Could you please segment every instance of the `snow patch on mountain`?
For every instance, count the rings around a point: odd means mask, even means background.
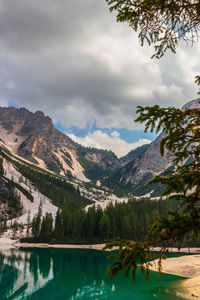
[[[48,213],[52,213],[54,219],[58,208],[54,205],[51,202],[51,200],[38,191],[38,189],[29,182],[26,178],[22,176],[22,174],[18,172],[12,164],[4,159],[3,160],[3,166],[5,174],[3,175],[7,178],[18,184],[28,191],[33,197],[33,202],[30,201],[22,192],[17,190],[21,200],[21,202],[23,206],[23,215],[18,218],[12,220],[12,223],[16,220],[20,223],[26,224],[27,222],[29,211],[30,213],[30,219],[31,221],[36,214],[37,214],[40,203],[42,204],[42,211],[43,217],[48,211]],[[11,222],[11,219],[9,222],[8,220],[8,226]]]
[[[115,203],[127,203],[129,198],[125,197],[120,198],[113,194],[110,195],[105,195],[105,198],[103,199],[98,199],[100,200],[96,199],[93,201],[96,203],[88,205],[85,208],[86,212],[90,207],[94,206],[96,207],[100,206],[103,210],[107,208],[106,207],[110,205],[111,204],[115,205]]]

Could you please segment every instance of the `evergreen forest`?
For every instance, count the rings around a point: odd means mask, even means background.
[[[128,203],[119,203],[111,204],[103,211],[100,206],[98,207],[92,206],[86,211],[80,207],[80,209],[74,208],[74,206],[69,204],[64,208],[58,210],[54,224],[52,215],[48,213],[42,218],[42,206],[40,206],[37,215],[34,217],[32,222],[28,224],[27,237],[22,239],[22,242],[32,242],[61,243],[72,243],[79,244],[86,243],[91,244],[108,242],[116,238],[138,241],[144,240],[149,228],[153,223],[157,217],[166,216],[168,212],[177,208],[177,202],[172,200],[165,199],[153,200],[149,198],[143,198],[139,200],[135,199],[128,200]],[[191,241],[189,238],[185,241],[185,245],[189,244],[198,245],[198,240]]]

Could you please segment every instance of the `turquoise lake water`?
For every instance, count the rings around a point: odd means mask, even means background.
[[[179,294],[182,278],[171,275],[163,274],[161,279],[156,272],[151,272],[150,278],[147,282],[143,276],[138,270],[136,283],[120,276],[111,281],[105,273],[109,262],[106,257],[109,254],[98,251],[92,250],[51,249],[24,249],[22,250],[6,250],[0,253],[0,300],[16,300],[20,299],[41,300],[66,300],[88,299],[131,300],[177,300],[183,299],[176,295]]]

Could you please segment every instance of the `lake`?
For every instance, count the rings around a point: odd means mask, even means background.
[[[20,299],[51,300],[62,300],[67,299],[71,300],[82,299],[103,299],[116,300],[120,299],[127,300],[176,300],[184,299],[177,295],[181,290],[181,278],[176,276],[164,274],[161,279],[156,272],[151,272],[150,278],[148,282],[138,270],[137,275],[137,281],[133,282],[129,279],[124,279],[121,275],[111,281],[105,273],[109,262],[107,258],[108,253],[104,253],[100,251],[93,250],[49,249],[28,248],[19,250],[15,249],[3,250],[0,253],[0,300],[16,300]]]

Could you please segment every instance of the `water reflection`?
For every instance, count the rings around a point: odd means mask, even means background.
[[[20,251],[13,249],[10,250],[2,251],[0,255],[0,300],[10,299],[28,299],[29,296],[47,284],[47,282],[53,278],[52,264],[53,264],[51,259],[49,264],[46,263],[46,257],[45,259],[45,263],[42,262],[43,257],[36,253],[32,252],[24,251]]]
[[[19,250],[13,249],[0,252],[0,300],[9,300],[13,299],[17,300],[24,299],[60,300],[67,299],[73,300],[80,299],[116,299],[138,299],[149,300],[153,299],[166,300],[175,300],[180,298],[175,296],[171,282],[178,279],[174,276],[168,275],[164,275],[161,281],[156,273],[152,273],[149,281],[146,281],[141,274],[139,274],[135,285],[130,280],[126,280],[121,277],[117,277],[114,281],[110,281],[105,273],[108,263],[105,253],[89,250],[74,250],[52,249],[29,249]]]

